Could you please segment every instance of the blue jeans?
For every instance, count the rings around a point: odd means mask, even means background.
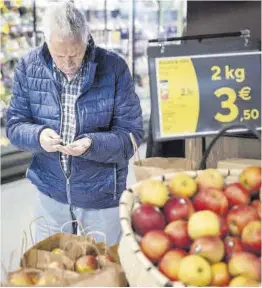
[[[106,240],[106,243],[110,246],[119,243],[121,234],[121,231],[119,215],[119,207],[103,209],[84,209],[58,202],[40,192],[38,192],[36,205],[35,218],[42,217],[34,223],[33,227],[35,227],[35,243],[40,241],[56,233],[65,232],[63,233],[78,234],[86,234],[92,231],[98,231],[98,233],[92,233],[89,235],[99,242]],[[105,238],[101,233],[101,232],[105,234]]]

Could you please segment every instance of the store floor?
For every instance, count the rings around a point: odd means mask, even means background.
[[[2,185],[1,188],[1,262],[5,268],[5,269],[10,270],[16,269],[19,265],[19,259],[23,250],[23,236],[25,230],[27,237],[27,248],[31,246],[31,242],[29,230],[29,225],[33,219],[33,209],[35,197],[35,187],[26,179],[25,179]],[[133,162],[133,157],[130,162],[130,166],[127,184],[128,186],[135,183],[135,177],[131,166]],[[146,145],[142,145],[140,148],[140,154],[141,158],[145,158]],[[1,280],[5,279],[5,274],[2,268],[1,271]]]

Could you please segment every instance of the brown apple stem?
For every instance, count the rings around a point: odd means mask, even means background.
[[[32,246],[34,246],[35,245],[32,232],[32,224],[36,222],[41,219],[43,219],[45,222],[47,230],[48,228],[48,233],[49,237],[47,238],[49,238],[51,234],[49,226],[47,221],[44,216],[41,216],[37,218],[32,221],[29,225],[29,229],[30,235]],[[50,246],[51,248],[51,243]]]

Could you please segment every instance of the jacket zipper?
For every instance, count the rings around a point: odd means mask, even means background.
[[[62,153],[60,151],[59,153],[59,161],[60,167],[63,173],[66,180],[66,190],[67,198],[69,205],[71,205],[71,201],[70,188],[70,184],[71,170],[69,176],[68,178],[62,166],[61,161],[61,157]],[[62,132],[63,111],[60,99],[58,99],[59,101],[60,108],[61,114],[60,131],[60,136]],[[69,169],[69,164],[70,156],[68,158],[68,162],[67,165]]]
[[[113,199],[116,200],[117,192],[117,178],[116,180],[117,177],[116,164],[114,164],[114,188]]]
[[[64,176],[66,180],[66,189],[67,199],[70,206],[71,204],[70,185],[71,171],[69,177],[66,175],[61,163],[61,157],[62,153],[60,151],[59,154],[59,161],[60,167]],[[61,101],[59,96],[59,92],[55,84],[57,95],[57,96],[60,108],[61,115],[60,130],[60,136],[62,133],[62,127],[63,115],[63,111]],[[45,67],[45,68],[50,76],[50,78],[56,80],[53,75],[50,71],[48,67]],[[69,155],[68,162],[69,164],[70,157]]]

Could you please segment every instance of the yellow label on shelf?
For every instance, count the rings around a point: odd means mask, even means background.
[[[1,137],[0,140],[0,146],[6,146],[4,147],[8,146],[9,142],[9,140],[5,137]]]
[[[112,37],[112,42],[115,43],[119,43],[121,39],[121,36],[120,31],[112,31],[112,35],[111,33]]]
[[[158,94],[160,121],[160,131],[163,136],[185,133],[192,133],[196,131],[198,122],[200,106],[200,97],[197,76],[192,62],[190,58],[177,58],[175,59],[169,58],[156,59]]]
[[[7,35],[8,35],[10,31],[9,26],[10,25],[6,24],[2,26],[2,32]]]
[[[21,0],[15,0],[16,5],[19,7],[22,5]]]
[[[2,96],[6,94],[6,90],[4,85],[1,81],[0,84],[0,95]]]

